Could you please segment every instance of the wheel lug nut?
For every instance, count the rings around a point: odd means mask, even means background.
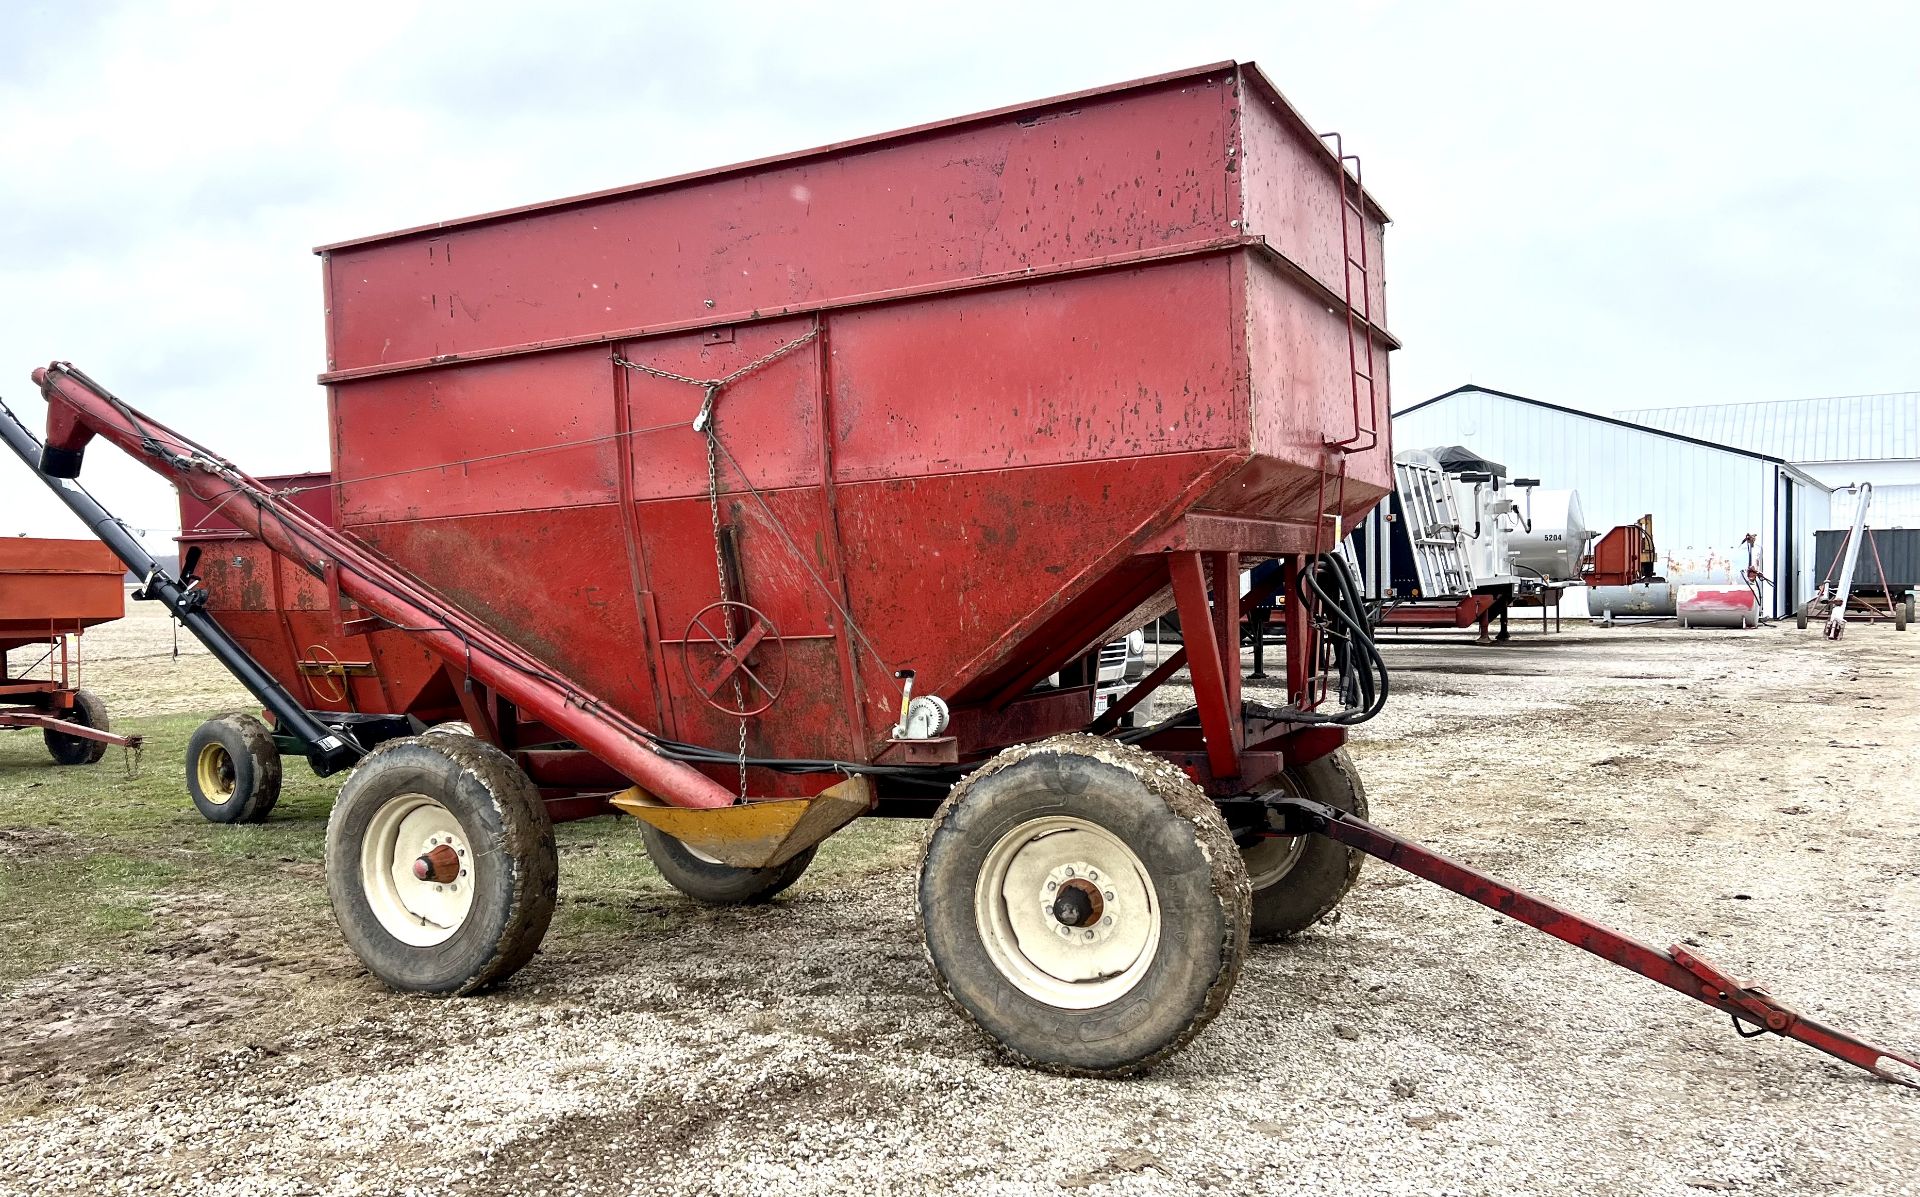
[[[1107,915],[1102,920],[1102,925],[1109,926],[1114,922],[1112,915]]]
[[[1072,877],[1075,875],[1075,871],[1073,867],[1069,866],[1063,870],[1065,876]]]
[[[1057,882],[1049,881],[1046,886],[1047,891],[1052,892],[1057,888]]]
[[[1089,870],[1087,877],[1089,881],[1099,881],[1099,876],[1097,871]]]
[[[1104,899],[1110,901],[1114,899],[1114,891],[1108,890],[1104,892]]]
[[[1093,940],[1095,937],[1095,932],[1091,930],[1085,931],[1085,939],[1089,941]]]

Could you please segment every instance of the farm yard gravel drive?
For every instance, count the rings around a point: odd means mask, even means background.
[[[151,737],[134,779],[114,751],[92,771],[54,770],[27,736],[0,737],[0,1193],[560,1194],[836,1193],[1903,1194],[1920,1184],[1920,1097],[1775,1037],[1745,1043],[1707,1009],[1375,862],[1335,922],[1253,954],[1224,1013],[1191,1047],[1140,1080],[1068,1080],[1004,1066],[938,997],[913,923],[920,824],[871,821],[828,843],[791,894],[765,907],[717,910],[692,905],[645,867],[632,824],[601,821],[561,828],[561,911],[542,954],[498,993],[447,1002],[400,997],[374,983],[339,942],[325,904],[319,854],[329,787],[302,776],[265,826],[201,825],[179,790],[179,749],[199,716],[249,704],[203,654],[171,658],[166,623],[145,607],[88,637],[92,676],[121,723]],[[1784,628],[1718,633],[1586,628],[1490,648],[1440,641],[1388,645],[1395,697],[1353,746],[1378,822],[1654,943],[1682,942],[1814,1016],[1900,1049],[1920,1048],[1920,702],[1913,690],[1920,640],[1876,625],[1834,643]]]

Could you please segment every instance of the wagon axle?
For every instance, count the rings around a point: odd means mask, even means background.
[[[1089,880],[1077,879],[1059,885],[1058,894],[1049,906],[1053,919],[1068,928],[1078,928],[1099,922],[1102,917],[1103,900],[1100,892]]]

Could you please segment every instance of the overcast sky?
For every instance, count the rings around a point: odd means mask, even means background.
[[[325,5],[0,0],[0,394],[38,429],[45,409],[25,377],[33,366],[61,357],[257,474],[325,467],[318,243],[706,167],[1225,58],[1258,61],[1318,129],[1339,129],[1364,157],[1368,185],[1393,215],[1386,254],[1396,402],[1401,406],[1469,381],[1594,410],[1920,389],[1920,5],[1140,3],[719,4],[331,1]],[[163,546],[177,517],[165,484],[112,452],[95,453],[85,475],[94,491]],[[0,533],[78,534],[78,527],[10,457],[0,458]]]

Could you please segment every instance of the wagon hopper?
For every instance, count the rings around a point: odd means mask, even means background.
[[[270,676],[243,678],[322,772],[355,764],[328,826],[328,884],[344,936],[373,972],[399,989],[465,993],[503,979],[531,957],[551,915],[557,871],[550,821],[582,810],[543,801],[527,766],[561,770],[643,821],[665,876],[709,901],[752,901],[791,883],[820,839],[860,813],[933,816],[918,897],[937,980],[959,1011],[1015,1058],[1062,1071],[1110,1076],[1151,1065],[1196,1035],[1228,997],[1249,937],[1282,938],[1326,915],[1371,853],[1599,953],[1751,1024],[1804,1040],[1870,1069],[1904,1057],[1812,1023],[1681,951],[1657,952],[1455,864],[1369,823],[1344,730],[1381,709],[1387,680],[1337,536],[1390,489],[1379,208],[1360,188],[1357,163],[1316,135],[1252,66],[1224,64],[724,170],[324,248],[337,529],[62,362],[35,374],[51,409],[44,448],[18,425],[0,431],[77,510],[91,510],[71,479],[95,435],[137,455],[390,630],[410,636],[448,669],[474,734],[405,736],[370,749],[348,722],[309,710]],[[1242,700],[1237,639],[1242,558],[1270,558],[1288,640],[1284,705]],[[1098,645],[1176,606],[1186,645],[1089,726],[1089,686]],[[1185,664],[1196,708],[1123,731],[1140,698]],[[217,650],[244,672],[253,659],[230,641]]]

